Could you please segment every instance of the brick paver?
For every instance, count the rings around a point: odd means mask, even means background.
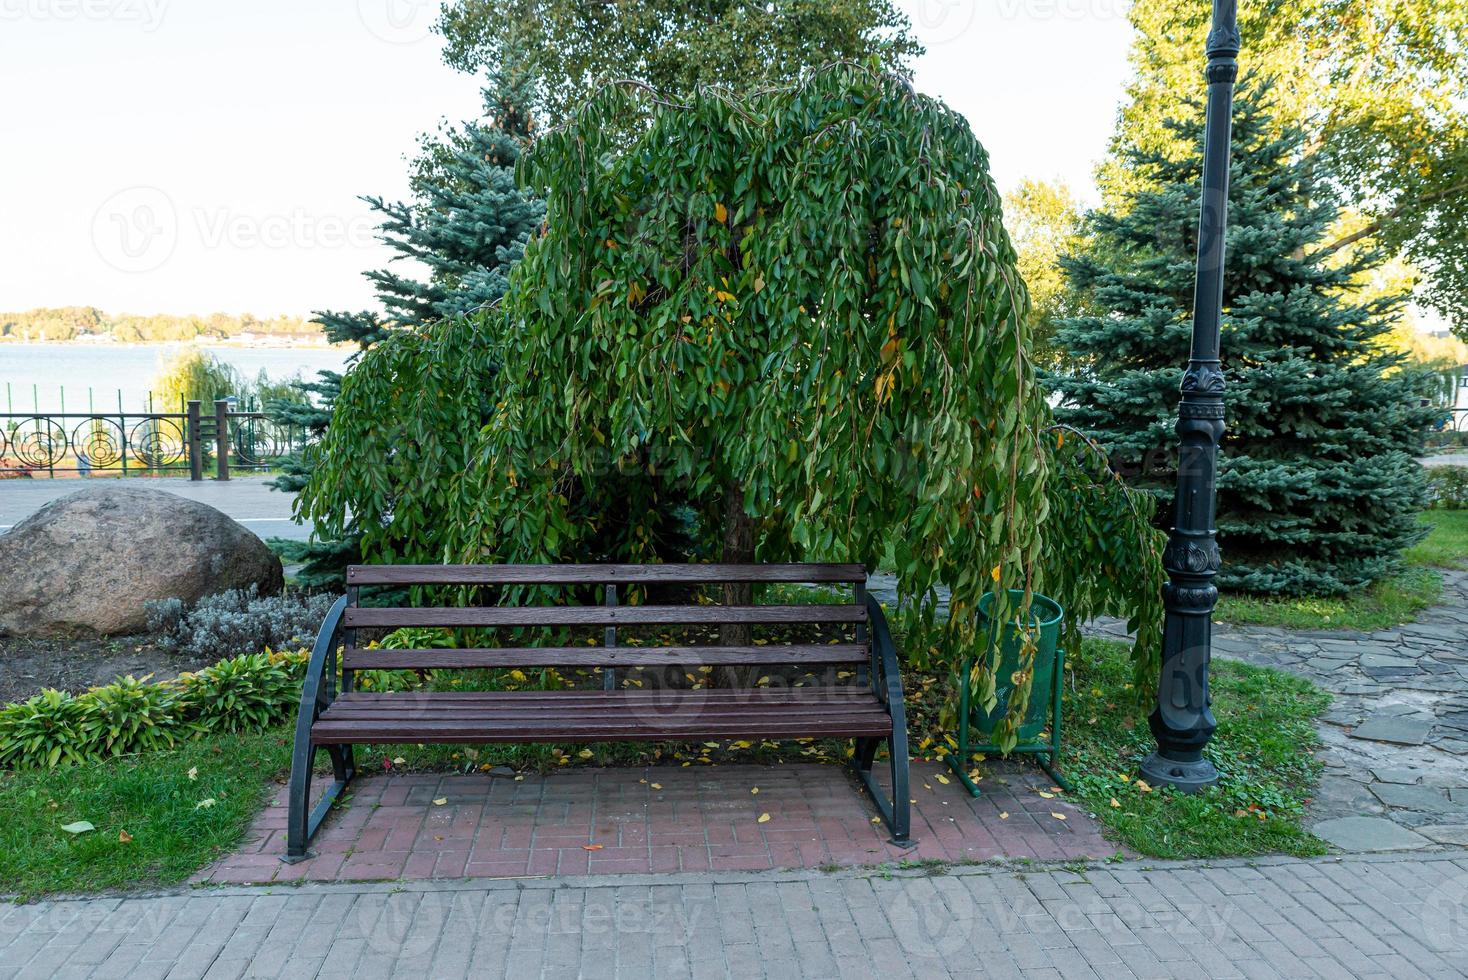
[[[1078,868],[966,866],[938,875],[898,869],[571,877],[552,879],[210,888],[152,897],[104,898],[0,907],[0,978],[59,977],[419,976],[791,978],[908,977],[1144,978],[1185,977],[1468,977],[1468,857],[1460,852],[1409,856],[1350,856],[1342,859],[1229,861],[1208,865],[1123,862]]]
[[[843,767],[822,764],[732,765],[627,769],[574,769],[518,779],[485,775],[374,775],[354,782],[350,805],[331,815],[312,843],[316,857],[295,865],[282,864],[286,814],[283,788],[258,819],[245,847],[200,873],[199,882],[250,883],[289,880],[339,881],[694,871],[733,871],[873,865],[886,861],[937,859],[950,862],[1014,858],[1049,860],[1107,857],[1117,852],[1086,813],[1052,792],[1051,780],[1033,766],[1004,762],[985,763],[984,796],[971,799],[938,763],[915,761],[911,770],[914,848],[903,851],[889,844],[884,826],[871,822],[875,811]]]

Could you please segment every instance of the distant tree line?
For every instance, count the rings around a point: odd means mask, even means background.
[[[108,314],[94,307],[78,307],[40,308],[18,313],[0,313],[0,341],[70,341],[89,336],[106,336],[115,341],[127,343],[189,341],[199,338],[226,339],[248,334],[294,339],[320,339],[319,326],[303,318],[280,316],[263,319],[249,313],[234,315],[219,313],[180,316],[167,314],[142,315]]]

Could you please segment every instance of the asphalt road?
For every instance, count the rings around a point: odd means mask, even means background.
[[[291,518],[293,495],[274,490],[268,485],[269,477],[241,476],[222,483],[212,479],[193,482],[184,477],[128,478],[128,486],[147,486],[205,503],[227,514],[262,538],[278,537],[304,541],[309,535],[309,527],[297,524]],[[18,479],[0,480],[0,533],[5,532],[51,501],[111,478],[93,477],[64,479]]]

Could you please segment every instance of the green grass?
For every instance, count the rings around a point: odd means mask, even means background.
[[[1405,557],[1412,565],[1443,568],[1461,568],[1468,564],[1468,510],[1433,510],[1420,515],[1420,521],[1432,528],[1427,538],[1406,551]]]
[[[1067,683],[1063,703],[1061,770],[1074,787],[1068,798],[1096,816],[1115,840],[1145,855],[1166,858],[1198,858],[1268,854],[1315,855],[1325,853],[1325,845],[1302,828],[1301,817],[1322,767],[1309,752],[1320,744],[1312,721],[1330,704],[1330,697],[1305,680],[1276,671],[1220,660],[1213,661],[1211,680],[1213,710],[1219,726],[1206,753],[1222,775],[1219,785],[1193,797],[1161,788],[1142,789],[1135,779],[1139,764],[1155,747],[1146,721],[1151,704],[1140,704],[1132,680],[1130,647],[1120,643],[1087,638],[1079,655],[1067,655]],[[952,734],[937,722],[945,682],[913,672],[905,677],[911,745],[920,756],[929,744],[936,753]]]
[[[1368,632],[1388,628],[1414,619],[1418,613],[1434,604],[1442,596],[1441,576],[1432,568],[1410,567],[1400,574],[1376,583],[1370,587],[1344,596],[1264,597],[1224,593],[1220,598],[1214,618],[1221,622],[1300,629],[1326,629]]]
[[[291,733],[284,728],[251,735],[211,737],[174,750],[121,758],[94,765],[34,771],[0,772],[0,892],[29,897],[57,893],[175,885],[216,857],[236,847],[266,797],[268,777],[288,769]],[[90,821],[97,829],[75,835],[60,829],[76,821]]]
[[[1193,796],[1156,788],[1145,792],[1134,778],[1139,763],[1154,747],[1146,716],[1131,687],[1130,652],[1124,644],[1087,639],[1079,656],[1072,659],[1076,685],[1065,694],[1062,766],[1078,797],[1121,842],[1146,855],[1167,858],[1240,856],[1273,853],[1310,856],[1325,853],[1326,846],[1302,827],[1300,819],[1322,769],[1310,751],[1320,745],[1312,721],[1330,704],[1330,697],[1303,679],[1272,670],[1219,660],[1213,661],[1210,686],[1218,728],[1206,753],[1220,772],[1220,785]]]
[[[1384,629],[1410,621],[1441,598],[1442,582],[1438,569],[1468,566],[1468,511],[1432,510],[1419,515],[1419,522],[1431,528],[1426,538],[1403,553],[1408,566],[1402,573],[1346,596],[1261,597],[1226,594],[1220,597],[1215,619],[1230,623],[1281,627],[1295,629],[1334,629],[1367,632]]]

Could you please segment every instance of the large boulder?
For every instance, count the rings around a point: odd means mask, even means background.
[[[120,482],[86,489],[56,499],[0,537],[0,632],[28,636],[132,633],[145,629],[145,601],[177,597],[190,604],[211,593],[256,585],[262,593],[277,593],[284,583],[281,562],[256,535],[213,507],[163,491]]]

